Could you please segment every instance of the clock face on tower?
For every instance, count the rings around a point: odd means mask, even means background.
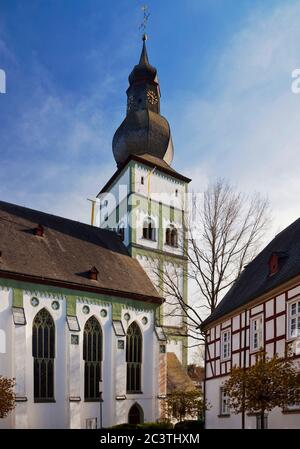
[[[152,105],[156,104],[158,102],[158,98],[156,94],[151,90],[148,90],[147,92],[147,96],[148,102]]]

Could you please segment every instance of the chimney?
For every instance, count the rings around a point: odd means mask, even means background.
[[[96,267],[94,266],[90,269],[89,274],[89,278],[92,280],[97,280],[98,278],[98,273],[99,273]]]
[[[45,236],[44,235],[44,227],[40,224],[39,223],[36,229],[35,227],[35,235],[41,237]]]

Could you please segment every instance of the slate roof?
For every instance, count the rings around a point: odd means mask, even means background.
[[[203,323],[201,328],[242,306],[243,306],[285,282],[300,274],[300,219],[298,219],[277,235],[255,258],[252,262],[247,265],[235,283],[224,297],[215,310]],[[270,276],[268,263],[272,254],[277,254],[279,257],[279,270],[274,274]]]
[[[29,282],[45,283],[49,285],[55,285],[73,289],[90,291],[126,297],[150,302],[161,303],[162,301],[152,283],[138,262],[130,256],[118,235],[114,232],[102,229],[68,219],[0,201],[0,277],[5,278],[23,279]],[[89,278],[89,271],[95,266],[99,272],[97,281]],[[44,236],[40,237],[34,234],[38,225],[42,225],[44,229]]]

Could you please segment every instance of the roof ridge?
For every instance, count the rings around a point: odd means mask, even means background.
[[[101,228],[100,228],[80,221],[69,218],[64,217],[60,215],[53,214],[35,209],[30,208],[26,206],[21,205],[0,200],[0,210],[2,204],[5,205],[14,207],[25,210],[29,212],[33,212],[39,214],[49,217],[57,218],[62,220],[78,224],[94,230],[96,231],[94,232],[103,231],[111,233],[115,232],[109,229]]]

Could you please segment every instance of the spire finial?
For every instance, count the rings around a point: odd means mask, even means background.
[[[150,14],[151,13],[146,11],[148,11],[148,7],[146,4],[141,7],[141,8],[143,12],[143,20],[139,28],[139,30],[143,31],[142,41],[143,40],[144,42],[147,38],[147,36],[145,32],[146,30],[147,24]]]

